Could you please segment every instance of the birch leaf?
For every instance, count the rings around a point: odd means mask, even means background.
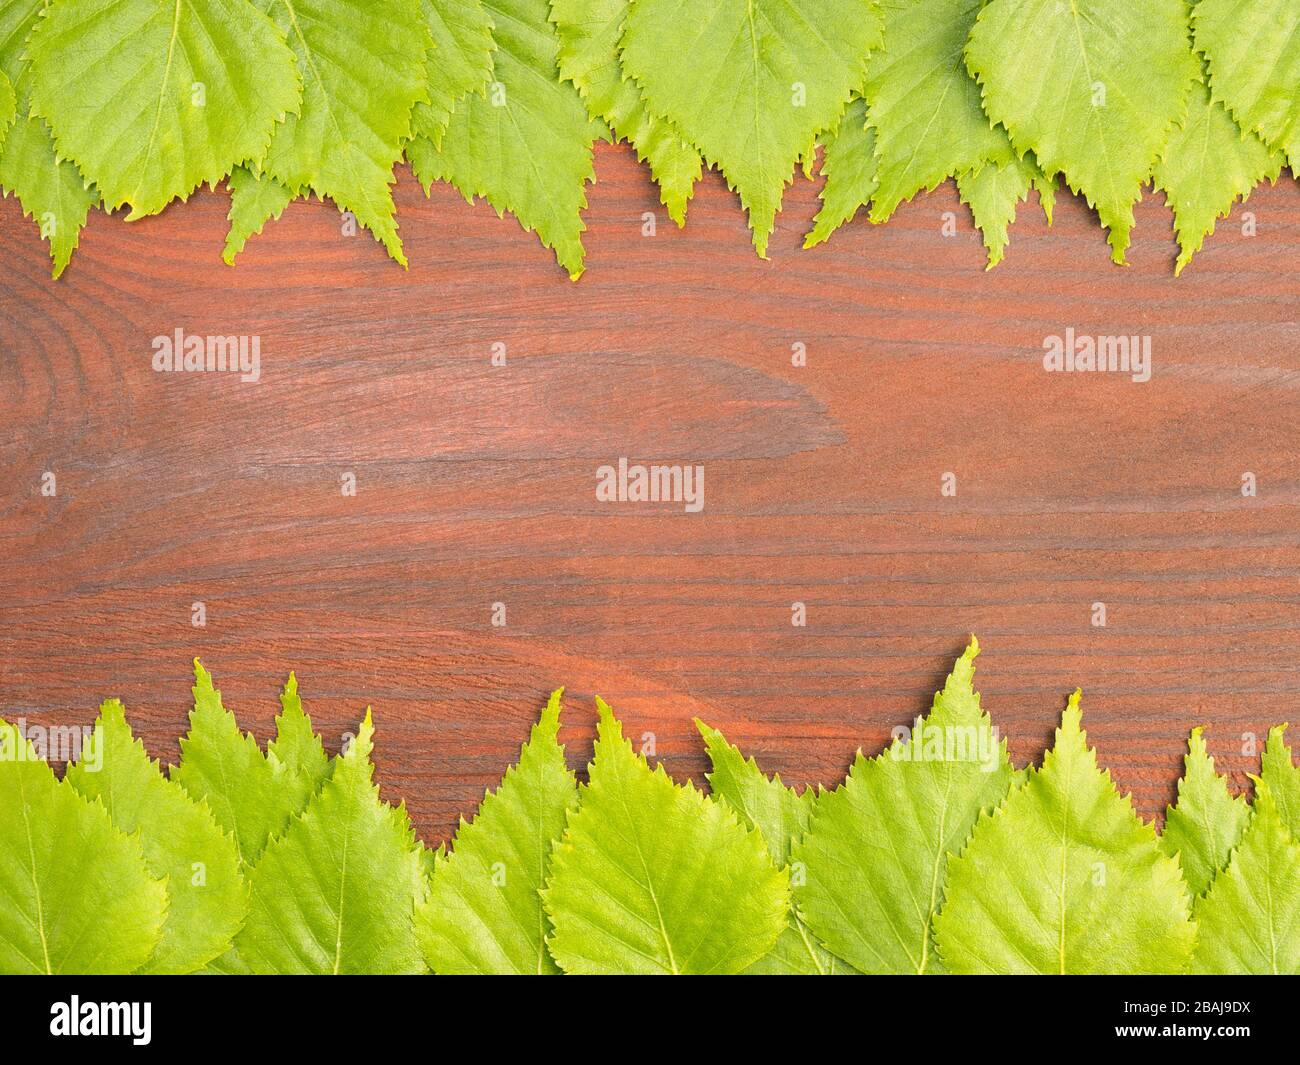
[[[551,19],[556,25],[560,42],[558,61],[560,74],[579,90],[592,113],[608,124],[618,138],[628,140],[642,161],[648,163],[670,217],[680,226],[684,225],[687,206],[702,172],[702,158],[672,123],[650,110],[635,82],[625,78],[619,56],[619,46],[631,0],[551,0]]]
[[[272,22],[246,0],[190,0],[186,3],[160,4],[153,0],[61,0],[48,6],[29,37],[32,115],[44,119],[53,131],[58,156],[72,160],[88,180],[97,184],[110,210],[128,204],[130,220],[158,212],[175,198],[185,199],[203,182],[215,184],[240,163],[263,159],[276,124],[299,108],[300,88],[292,54]]]
[[[957,175],[956,183],[962,202],[968,206],[987,252],[987,269],[991,269],[1002,261],[1009,241],[1008,231],[1016,216],[1018,205],[1026,199],[1032,187],[1038,190],[1044,211],[1050,223],[1052,199],[1052,182],[1042,174],[1029,153],[1024,159],[1011,154],[1005,162],[987,162],[975,170]]]
[[[637,82],[650,109],[673,123],[709,164],[719,168],[747,211],[755,249],[764,258],[786,184],[818,133],[837,126],[853,91],[861,88],[868,54],[881,43],[881,20],[875,4],[864,0],[637,0],[628,16],[622,43],[623,70]]]
[[[1225,870],[1215,878],[1206,895],[1197,901],[1195,915],[1199,926],[1192,971],[1203,974],[1255,974],[1259,975],[1300,974],[1300,847],[1285,827],[1273,798],[1266,794],[1257,798],[1244,833]]]
[[[859,753],[843,786],[820,796],[807,833],[794,844],[793,856],[804,865],[806,882],[795,890],[799,913],[826,947],[864,972],[925,974],[944,971],[934,948],[934,918],[944,900],[946,874],[981,813],[997,805],[1007,794],[1013,776],[1004,741],[999,740],[973,689],[973,670],[979,644],[973,639],[934,699],[930,714],[919,719],[909,736],[898,738],[876,758],[867,759]]]
[[[250,237],[261,233],[267,221],[279,218],[294,196],[293,191],[265,173],[254,173],[242,165],[233,171],[227,181],[231,202],[228,218],[230,225],[223,252],[223,262],[232,265]]]
[[[1276,182],[1284,161],[1282,154],[1271,150],[1256,134],[1242,131],[1222,104],[1212,100],[1207,86],[1202,80],[1193,88],[1185,120],[1174,131],[1154,171],[1155,186],[1163,190],[1173,211],[1180,251],[1175,264],[1175,276],[1179,275],[1215,228],[1218,219],[1227,217],[1236,201],[1244,201],[1260,181]]]
[[[1288,726],[1284,724],[1270,729],[1262,758],[1261,774],[1256,783],[1256,793],[1266,793],[1271,796],[1283,824],[1295,839],[1300,840],[1300,770],[1294,762],[1290,748],[1285,744],[1285,732]]]
[[[289,115],[272,140],[263,164],[266,174],[299,195],[309,190],[351,212],[384,246],[392,258],[405,267],[407,263],[398,234],[390,188],[394,180],[393,169],[411,132],[412,111],[417,102],[427,100],[426,59],[431,41],[416,0],[260,0],[288,42],[303,78],[301,112]]]
[[[1193,895],[1201,896],[1216,876],[1226,865],[1230,854],[1240,838],[1249,816],[1249,808],[1244,799],[1229,792],[1226,781],[1215,771],[1214,760],[1208,755],[1202,728],[1192,729],[1183,775],[1178,784],[1177,804],[1168,808],[1161,843],[1166,854],[1179,856],[1184,877]]]
[[[708,777],[712,794],[734,809],[746,826],[760,831],[774,863],[779,867],[790,866],[792,841],[807,831],[817,799],[811,787],[799,793],[783,784],[778,776],[767,777],[752,758],[746,760],[739,750],[727,742],[721,733],[697,720],[713,768]],[[772,951],[743,971],[748,975],[844,975],[852,973],[852,968],[820,945],[804,922],[792,911]]]
[[[253,736],[240,731],[233,715],[223,707],[220,692],[214,688],[211,676],[196,658],[195,662],[194,709],[190,716],[190,731],[180,742],[182,761],[171,769],[170,777],[195,799],[206,801],[218,823],[233,836],[242,861],[249,867],[257,862],[268,842],[283,832],[292,816],[305,807],[314,787],[311,778],[294,772],[276,758],[264,756]]]
[[[501,214],[509,210],[526,230],[534,232],[575,280],[584,270],[581,211],[587,206],[585,183],[594,180],[592,147],[601,127],[591,119],[575,87],[556,78],[558,39],[550,22],[548,0],[486,0],[484,5],[495,26],[492,80],[485,95],[469,94],[455,106],[440,146],[426,136],[415,136],[406,150],[414,172],[426,189],[436,180],[448,180],[470,201],[481,195]]]
[[[1052,750],[995,812],[981,816],[963,852],[949,862],[944,905],[935,922],[936,943],[946,968],[954,973],[1171,974],[1187,970],[1195,938],[1195,926],[1189,919],[1189,898],[1177,861],[1162,852],[1152,827],[1134,814],[1130,798],[1120,796],[1107,773],[1100,770],[1081,725],[1080,692],[1071,696]]]
[[[241,958],[257,973],[338,974],[414,974],[424,970],[413,926],[414,907],[424,894],[424,871],[419,847],[403,809],[382,802],[372,776],[373,725],[369,711],[348,751],[337,758],[330,777],[302,813],[279,838],[272,840],[250,875],[251,905],[248,921],[235,942]]]
[[[79,794],[103,804],[115,826],[127,834],[138,834],[150,873],[167,884],[167,909],[160,940],[141,972],[153,974],[179,974],[196,970],[228,950],[246,915],[248,900],[234,839],[222,830],[206,806],[193,800],[179,785],[166,779],[127,725],[122,704],[114,699],[102,704],[90,748],[83,748],[83,756],[68,768],[67,780]],[[86,758],[86,750],[93,750],[95,758]]]
[[[416,928],[428,966],[438,974],[558,974],[544,940],[550,928],[539,895],[549,870],[551,850],[565,829],[566,813],[577,804],[577,785],[565,762],[563,747],[557,742],[562,692],[555,691],[515,765],[507,771],[498,791],[487,793],[473,821],[461,821],[450,855],[436,860],[428,900],[417,909]]]
[[[1241,129],[1257,134],[1266,144],[1283,153],[1294,171],[1300,163],[1300,100],[1294,90],[1300,79],[1300,10],[1292,0],[1199,0],[1191,12],[1196,48],[1205,56],[1213,99],[1224,103]]]
[[[877,188],[875,148],[875,133],[870,124],[866,102],[856,95],[850,102],[834,134],[830,135],[825,146],[821,169],[826,181],[820,194],[821,206],[814,219],[813,229],[805,236],[804,247],[810,248],[826,241],[835,230],[853,219],[859,209],[868,206]]]
[[[548,943],[554,960],[568,973],[717,974],[740,972],[770,951],[786,925],[789,902],[789,873],[777,869],[759,832],[745,829],[733,811],[690,786],[676,786],[660,766],[651,771],[644,757],[635,754],[608,706],[598,699],[600,718],[589,783],[580,789],[580,803],[552,857],[550,879],[542,897],[555,930]]]
[[[1185,0],[1071,0],[991,0],[980,10],[966,47],[967,66],[980,83],[985,114],[1005,127],[1019,155],[1032,150],[1046,175],[1063,174],[1071,190],[1083,193],[1107,229],[1114,262],[1123,264],[1134,220],[1133,210],[1174,125],[1182,120],[1199,67],[1190,47]]]
[[[880,0],[884,21],[883,46],[869,58],[864,96],[870,101],[871,121],[875,131],[877,189],[871,206],[871,221],[886,222],[898,205],[923,190],[930,191],[946,178],[981,170],[986,162],[996,160],[1008,165],[1013,157],[1005,130],[992,125],[981,106],[979,86],[966,69],[963,52],[983,0]]]
[[[469,94],[481,94],[492,74],[494,45],[491,19],[480,0],[420,0],[420,9],[433,45],[427,65],[427,102],[417,102],[412,115],[412,133],[429,139],[435,147],[440,145],[456,105]]]
[[[97,192],[88,186],[73,163],[57,158],[49,129],[42,119],[30,116],[31,66],[24,53],[30,31],[46,5],[46,0],[18,0],[0,6],[0,69],[12,83],[15,92],[17,120],[0,143],[0,187],[19,198],[26,216],[37,222],[42,238],[48,242],[54,278],[59,277],[71,259],[90,208],[100,199]]]
[[[150,874],[139,838],[128,836],[115,826],[102,804],[85,800],[67,781],[59,781],[16,726],[0,721],[0,895],[6,902],[0,909],[0,974],[128,974],[147,962],[160,939],[166,908],[166,886]]]

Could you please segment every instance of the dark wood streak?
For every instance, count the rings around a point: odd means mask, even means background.
[[[1298,451],[1300,202],[1290,181],[1251,197],[1260,235],[1242,237],[1239,207],[1178,281],[1169,218],[1158,194],[1140,204],[1130,267],[1116,268],[1088,210],[1065,196],[1049,230],[1032,202],[1022,207],[1006,262],[992,273],[951,186],[904,206],[886,227],[859,221],[813,252],[798,249],[816,207],[814,183],[793,185],[766,263],[755,258],[736,202],[714,174],[705,180],[680,233],[660,213],[657,237],[640,236],[655,193],[628,151],[602,146],[587,219],[588,275],[571,284],[530,233],[442,187],[427,199],[405,171],[395,189],[410,271],[392,265],[369,237],[342,238],[332,207],[296,203],[228,269],[219,261],[227,199],[212,192],[135,224],[95,214],[64,280],[50,282],[44,249],[13,199],[2,202],[0,313],[0,713],[88,723],[100,698],[120,696],[153,753],[173,761],[187,712],[190,658],[201,655],[241,719],[264,739],[286,671],[296,668],[307,704],[332,746],[374,705],[384,794],[405,798],[425,839],[444,839],[512,760],[549,688],[567,684],[569,756],[576,767],[590,754],[593,693],[605,695],[680,779],[705,769],[691,718],[704,716],[789,782],[835,783],[856,748],[874,751],[924,707],[971,630],[984,642],[978,682],[1019,763],[1038,757],[1073,686],[1085,688],[1085,721],[1105,763],[1147,816],[1171,799],[1188,728],[1206,723],[1210,748],[1240,787],[1255,764],[1240,737],[1296,715],[1300,555]],[[1041,340],[1069,325],[1081,333],[1151,333],[1157,362],[1151,383],[1043,373]],[[595,468],[620,457],[706,464],[706,510],[597,503]],[[151,372],[150,338],[174,330],[262,336],[263,381]],[[43,470],[58,474],[58,498],[38,494]],[[808,604],[808,628],[790,627],[791,602]],[[357,472],[358,497],[340,496],[339,474]],[[1242,472],[1257,474],[1259,498],[1240,497]],[[488,365],[492,342],[507,343],[508,367]],[[958,497],[940,498],[939,477],[957,473]],[[1092,602],[1107,602],[1107,628],[1089,625]],[[489,626],[494,601],[507,603],[508,628]],[[190,626],[193,601],[207,603],[208,627]],[[809,366],[790,366],[793,342],[807,344]],[[958,215],[958,236],[941,236],[942,212]]]

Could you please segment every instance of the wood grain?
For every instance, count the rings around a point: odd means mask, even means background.
[[[680,233],[659,213],[657,235],[641,235],[656,194],[628,151],[601,146],[587,215],[588,274],[572,284],[530,233],[442,186],[428,199],[404,171],[396,190],[410,271],[391,264],[368,236],[343,237],[333,207],[296,203],[228,269],[220,261],[227,197],[211,191],[139,223],[95,215],[63,280],[51,282],[43,247],[14,199],[0,205],[0,417],[0,713],[86,724],[100,698],[120,695],[153,753],[174,761],[188,706],[189,659],[200,654],[243,722],[265,738],[289,667],[331,746],[373,704],[385,795],[405,798],[425,839],[444,840],[513,758],[548,690],[567,685],[569,755],[576,768],[590,755],[593,692],[605,695],[680,779],[704,771],[692,717],[704,716],[791,783],[837,781],[856,747],[872,751],[923,708],[970,631],[982,638],[978,684],[1018,763],[1039,756],[1070,689],[1084,687],[1085,722],[1104,762],[1147,816],[1171,799],[1188,727],[1206,723],[1211,750],[1244,786],[1243,736],[1293,716],[1299,646],[1300,197],[1289,180],[1250,199],[1259,235],[1242,236],[1239,207],[1177,281],[1170,218],[1158,193],[1141,204],[1129,268],[1110,266],[1105,239],[1082,203],[1063,197],[1050,230],[1033,204],[1023,206],[1006,263],[992,272],[950,185],[903,207],[887,227],[858,221],[812,252],[798,250],[816,207],[814,182],[793,185],[767,262],[754,258],[739,207],[716,174],[705,179]],[[1042,338],[1070,326],[1080,333],[1151,335],[1153,380],[1043,372]],[[193,333],[261,336],[262,381],[152,371],[150,338],[180,328]],[[705,465],[706,507],[596,502],[596,468],[619,458]],[[940,496],[943,473],[957,474],[957,497]],[[794,601],[807,604],[807,627],[790,625]],[[1258,477],[1258,497],[1241,496],[1243,472]],[[1092,603],[1107,604],[1107,627],[1091,625]],[[193,602],[206,603],[207,627],[191,626]],[[54,499],[39,492],[45,470],[58,477]],[[505,368],[488,361],[496,341],[508,345]],[[506,627],[491,626],[492,603],[506,603]],[[341,495],[342,473],[356,473],[357,496]],[[790,365],[794,343],[807,345],[807,366]],[[957,215],[957,236],[942,235],[944,212]]]

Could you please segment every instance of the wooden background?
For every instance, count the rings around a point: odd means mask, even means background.
[[[296,203],[228,269],[220,261],[227,197],[211,191],[137,224],[95,215],[63,280],[50,281],[45,250],[13,199],[0,206],[0,713],[65,723],[91,721],[99,698],[119,695],[154,755],[174,761],[188,707],[191,657],[200,655],[242,721],[265,739],[289,667],[330,746],[373,704],[384,795],[405,798],[425,839],[444,839],[513,758],[549,688],[568,685],[567,738],[575,768],[590,755],[593,692],[603,694],[681,779],[705,769],[690,719],[702,715],[790,782],[836,782],[857,746],[873,752],[923,708],[971,631],[982,639],[978,683],[1019,764],[1040,755],[1070,689],[1084,687],[1085,725],[1118,782],[1150,816],[1171,799],[1189,726],[1208,724],[1211,752],[1246,785],[1241,735],[1294,716],[1300,563],[1298,444],[1300,197],[1290,179],[1251,198],[1259,235],[1243,237],[1240,207],[1178,281],[1169,216],[1158,194],[1140,204],[1129,268],[1112,267],[1103,235],[1082,203],[1063,196],[1050,230],[1033,204],[1023,207],[1006,263],[992,272],[950,184],[903,207],[887,227],[859,220],[813,252],[797,250],[816,207],[815,182],[790,189],[768,263],[755,258],[739,207],[716,174],[704,180],[683,233],[660,216],[657,236],[640,234],[656,194],[628,150],[600,146],[587,216],[588,275],[572,284],[530,233],[442,186],[428,200],[404,170],[395,193],[411,270],[403,273],[366,234],[344,237],[332,206]],[[619,458],[705,464],[706,509],[596,502],[595,469]],[[1154,379],[1044,373],[1042,339],[1069,326],[1090,334],[1145,333],[1154,337]],[[260,334],[263,380],[151,371],[151,337],[180,328],[199,334]],[[940,497],[943,472],[958,475],[958,497]],[[792,602],[807,603],[807,628],[791,627]],[[1242,498],[1244,471],[1258,477],[1259,497]],[[495,341],[507,344],[508,366],[489,365]],[[57,474],[55,499],[38,491],[45,470]],[[343,472],[358,476],[355,499],[340,494]],[[506,628],[490,625],[493,602],[506,603]],[[191,626],[193,602],[206,603],[207,627]],[[1107,627],[1090,624],[1095,601],[1107,603]],[[955,238],[940,233],[945,211],[960,219]],[[793,343],[807,345],[807,367],[791,366]]]

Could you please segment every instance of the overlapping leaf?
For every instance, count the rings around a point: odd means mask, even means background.
[[[868,54],[881,43],[881,24],[877,7],[867,0],[693,0],[636,0],[627,18],[622,43],[623,70],[637,82],[651,111],[671,121],[710,164],[720,169],[748,212],[755,249],[764,257],[785,186],[819,132],[836,128],[853,91],[861,88]]]
[[[558,64],[561,75],[576,86],[594,115],[605,121],[619,138],[627,140],[650,168],[670,217],[680,226],[684,224],[687,206],[703,168],[699,153],[670,121],[651,111],[635,81],[625,78],[618,52],[632,0],[551,0],[551,17],[557,28],[560,42]]]
[[[163,974],[193,972],[228,950],[247,913],[247,895],[234,840],[219,826],[206,805],[195,801],[177,784],[164,777],[157,764],[133,736],[120,702],[112,699],[101,706],[93,737],[93,760],[84,756],[68,768],[67,781],[84,797],[101,802],[117,829],[140,838],[146,864],[153,876],[167,884],[167,909],[160,940],[141,972]]]
[[[320,781],[310,774],[295,771],[273,755],[263,755],[253,735],[241,732],[232,714],[223,707],[220,692],[213,687],[211,675],[195,660],[194,709],[190,716],[190,731],[180,742],[182,761],[171,769],[170,777],[195,799],[205,801],[222,828],[233,836],[242,861],[247,865],[255,864],[269,841],[283,832],[291,817],[304,808]],[[296,729],[295,713],[301,715],[301,707],[285,706],[284,713]]]
[[[805,236],[804,247],[810,248],[826,241],[833,232],[852,219],[860,209],[869,205],[878,185],[876,172],[875,133],[870,124],[866,102],[858,95],[850,101],[834,133],[827,136],[821,168],[826,180],[820,194],[821,206],[814,219],[813,229]]]
[[[492,21],[480,0],[420,0],[421,13],[430,35],[432,47],[427,66],[427,102],[418,102],[412,114],[412,133],[429,139],[435,147],[439,146],[457,104],[471,93],[481,94],[492,75],[492,53],[495,47],[492,32]]]
[[[1179,856],[1184,877],[1193,895],[1201,896],[1227,863],[1230,853],[1240,839],[1249,815],[1249,808],[1244,799],[1231,794],[1223,777],[1216,773],[1213,759],[1208,755],[1202,729],[1196,727],[1191,733],[1184,774],[1178,785],[1178,802],[1168,810],[1161,839],[1162,846],[1166,853]]]
[[[1242,131],[1221,103],[1213,100],[1205,81],[1199,81],[1190,95],[1186,119],[1174,129],[1153,173],[1156,187],[1164,190],[1173,212],[1180,250],[1175,266],[1176,277],[1201,248],[1206,237],[1213,233],[1218,219],[1226,217],[1237,200],[1246,200],[1254,186],[1265,180],[1276,181],[1284,161],[1281,153],[1271,150],[1256,134]]]
[[[596,137],[625,138],[648,165],[671,217],[681,225],[705,160],[722,171],[748,213],[756,249],[764,256],[786,184],[797,166],[811,169],[814,143],[825,143],[823,203],[804,246],[816,245],[865,206],[874,222],[886,221],[900,203],[952,176],[982,235],[990,268],[1002,259],[1019,203],[1036,187],[1048,217],[1057,174],[1097,208],[1117,262],[1123,261],[1142,184],[1153,178],[1174,211],[1180,273],[1222,216],[1297,153],[1300,105],[1290,87],[1300,73],[1292,0],[1199,0],[1190,24],[1184,0],[1077,0],[705,0],[381,0],[195,0],[170,7],[143,0],[16,0],[0,9],[0,136],[0,188],[18,195],[49,245],[56,277],[67,265],[90,207],[128,205],[133,219],[228,175],[232,201],[224,258],[228,262],[296,196],[318,194],[350,212],[405,266],[392,200],[393,166],[404,150],[422,184],[444,179],[534,230],[573,278],[583,271],[582,218]]]
[[[0,720],[0,899],[0,974],[65,974],[128,973],[147,963],[159,942],[167,906],[166,885],[150,873],[140,841],[116,827],[102,804],[85,800],[68,781],[59,781],[17,727]]]
[[[598,699],[600,718],[589,783],[580,788],[580,806],[569,815],[567,829],[553,856],[544,900],[554,931],[548,946],[561,968],[570,973],[718,974],[739,972],[769,953],[786,926],[789,901],[789,873],[775,867],[760,833],[744,828],[733,811],[689,786],[676,786],[660,766],[651,771],[644,757],[634,754],[610,708]]]
[[[960,197],[970,210],[987,252],[987,268],[991,269],[1002,261],[1009,241],[1008,231],[1016,216],[1018,205],[1026,199],[1031,188],[1036,189],[1045,214],[1050,225],[1054,199],[1054,183],[1039,170],[1030,152],[1023,158],[1012,155],[1004,162],[987,162],[981,167],[957,175],[956,182]]]
[[[275,719],[276,733],[267,746],[267,759],[283,767],[306,785],[306,796],[315,795],[330,773],[330,763],[320,738],[314,731],[311,720],[303,708],[295,673],[291,672],[280,696],[281,712]]]
[[[980,81],[985,114],[1006,128],[1018,153],[1032,152],[1047,175],[1063,174],[1070,188],[1083,193],[1108,229],[1113,261],[1123,264],[1134,220],[1133,210],[1174,125],[1183,119],[1198,69],[1190,47],[1185,0],[1073,0],[991,0],[979,12],[965,51],[970,71]]]
[[[1271,797],[1283,824],[1294,838],[1300,842],[1300,768],[1295,763],[1290,749],[1285,742],[1286,725],[1280,725],[1270,730],[1261,760],[1261,774],[1256,783],[1257,793],[1268,793]]]
[[[819,973],[855,971],[829,948],[874,972],[1300,973],[1300,774],[1279,725],[1268,734],[1252,805],[1230,795],[1195,729],[1177,799],[1159,840],[1099,769],[1082,729],[1076,692],[1041,768],[1014,773],[973,690],[974,640],[924,718],[876,759],[858,758],[841,789],[795,793],[701,722],[714,797],[678,785],[634,753],[603,702],[589,784],[578,790],[557,741],[561,693],[554,694],[515,765],[447,849],[427,850],[416,841],[403,809],[383,804],[372,778],[370,716],[347,752],[330,762],[303,709],[291,673],[266,753],[238,729],[200,666],[184,758],[170,782],[131,734],[119,702],[104,703],[93,736],[61,782],[14,726],[0,728],[0,973],[64,972],[417,972],[544,972],[684,972]],[[791,881],[802,909],[788,908]],[[247,923],[228,947],[251,899]]]
[[[1284,153],[1293,170],[1300,161],[1300,100],[1294,90],[1300,82],[1300,10],[1292,0],[1198,0],[1192,14],[1195,45],[1207,60],[1213,99],[1224,103],[1242,129],[1259,135],[1269,146]]]
[[[556,69],[558,43],[547,0],[486,0],[484,6],[495,26],[492,80],[485,94],[471,92],[455,105],[440,146],[426,135],[416,136],[407,147],[407,157],[426,190],[436,179],[449,181],[469,200],[481,195],[501,214],[509,210],[527,230],[534,231],[574,279],[584,270],[581,211],[587,206],[585,184],[594,179],[592,144],[600,132],[573,85],[558,80]]]
[[[369,712],[346,753],[338,757],[327,782],[279,838],[272,840],[250,874],[251,904],[248,920],[235,943],[240,956],[255,972],[320,974],[417,973],[424,969],[413,925],[414,908],[425,892],[423,859],[404,810],[382,803],[372,777],[373,726]]]
[[[0,188],[19,197],[26,215],[36,221],[43,239],[48,241],[55,279],[65,270],[77,245],[90,208],[100,199],[96,191],[88,187],[74,164],[57,158],[48,126],[43,120],[30,116],[31,66],[25,55],[26,40],[48,0],[18,0],[0,6],[0,69],[12,83],[16,96],[17,119],[0,144]]]
[[[563,747],[557,742],[562,692],[554,692],[517,764],[508,770],[498,791],[486,795],[473,821],[461,821],[450,855],[434,862],[429,898],[416,911],[416,930],[427,963],[438,974],[545,974],[559,972],[544,943],[550,928],[539,895],[549,871],[551,849],[564,831],[567,812],[577,804],[577,784],[565,763]]]
[[[228,218],[230,224],[223,252],[223,261],[232,265],[250,237],[261,233],[267,222],[278,218],[294,198],[293,191],[266,173],[256,173],[241,165],[233,170],[227,181],[231,202]]]
[[[1300,974],[1300,846],[1286,829],[1272,796],[1266,793],[1256,798],[1247,826],[1225,870],[1215,878],[1206,895],[1197,901],[1194,914],[1199,925],[1192,970],[1204,974]]]
[[[880,0],[884,21],[883,46],[869,59],[864,96],[869,100],[875,139],[877,188],[872,200],[871,221],[885,222],[899,204],[922,190],[931,190],[946,178],[980,170],[987,161],[1009,164],[1013,155],[1005,130],[992,125],[981,106],[979,87],[966,68],[963,54],[970,31],[984,0]]]
[[[798,911],[823,944],[864,972],[922,974],[944,971],[934,948],[933,921],[943,902],[945,877],[953,857],[966,842],[978,817],[1002,801],[1012,783],[1012,770],[1003,740],[999,740],[973,689],[973,664],[979,648],[973,639],[934,701],[930,714],[873,760],[858,755],[843,786],[820,796],[806,834],[795,843],[793,855],[804,866],[806,881],[795,889]]]
[[[1189,897],[1176,859],[1163,854],[1151,826],[1137,818],[1127,797],[1121,797],[1086,742],[1077,692],[1071,696],[1053,747],[997,810],[980,818],[963,852],[948,863],[945,902],[935,921],[935,939],[945,968],[956,973],[1132,973],[1159,974],[1184,972],[1189,965],[1196,929],[1189,917]]]
[[[394,180],[393,169],[412,130],[412,111],[418,102],[428,100],[426,62],[431,40],[416,0],[260,0],[292,49],[302,78],[302,107],[278,128],[261,165],[266,176],[298,196],[311,191],[352,213],[384,246],[393,259],[405,266],[406,260],[398,234],[390,187]],[[272,215],[283,194],[243,181],[232,186],[232,230],[227,247],[238,247]],[[259,211],[265,211],[259,223],[252,223]]]
[[[811,787],[800,793],[784,785],[778,776],[767,777],[752,758],[747,759],[716,730],[697,720],[713,768],[708,777],[712,794],[735,810],[747,826],[760,831],[774,863],[781,868],[790,865],[792,841],[808,830],[818,797]],[[852,972],[851,966],[822,947],[806,924],[792,910],[785,928],[771,951],[743,971],[749,975],[846,975]],[[801,865],[793,880],[797,884],[802,880],[803,870]]]
[[[168,5],[151,0],[60,0],[49,5],[29,37],[31,113],[49,122],[59,156],[74,161],[86,179],[97,185],[110,209],[128,204],[132,219],[158,212],[174,198],[185,198],[203,182],[216,183],[240,162],[262,160],[276,124],[298,110],[301,92],[292,54],[272,22],[246,0],[196,0]]]

